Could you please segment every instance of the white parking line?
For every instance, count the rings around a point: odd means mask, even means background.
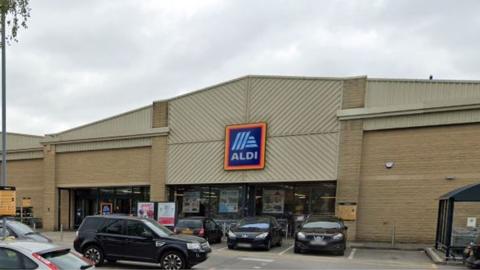
[[[354,248],[353,247],[352,251],[351,251],[349,256],[348,257],[349,260],[353,259],[356,251],[358,249]]]
[[[282,255],[288,251],[289,250],[293,248],[294,246],[295,245],[291,245],[291,246],[279,253],[278,254],[278,255]]]
[[[221,251],[226,249],[229,247],[222,247],[224,248],[214,249],[212,250],[214,251]]]
[[[272,262],[275,260],[267,259],[253,258],[245,257],[241,258],[243,257],[239,258],[240,260],[249,261],[264,262]]]

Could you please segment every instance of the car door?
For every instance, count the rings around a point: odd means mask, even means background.
[[[127,238],[125,234],[125,220],[119,219],[110,219],[102,229],[97,235],[99,241],[106,255],[112,257],[122,257],[127,254],[126,248],[127,244]]]
[[[154,234],[143,222],[136,220],[128,220],[126,224],[129,251],[127,257],[131,259],[146,261],[155,261],[155,253],[156,247],[155,245]]]

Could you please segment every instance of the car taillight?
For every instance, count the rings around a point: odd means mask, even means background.
[[[59,268],[54,264],[48,260],[44,258],[40,255],[36,253],[33,253],[32,256],[37,259],[48,267],[48,269],[53,270],[59,270]]]
[[[201,228],[199,232],[199,236],[204,236],[205,232],[204,228]]]

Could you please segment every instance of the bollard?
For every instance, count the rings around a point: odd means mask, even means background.
[[[288,241],[289,227],[287,222],[286,226],[285,239],[285,241]]]
[[[36,231],[36,224],[34,220],[33,223],[33,231]]]
[[[63,224],[60,224],[60,241],[63,242],[64,235],[63,234]]]
[[[392,234],[391,245],[393,249],[395,245],[395,236],[396,230],[395,223],[393,223],[392,226]]]

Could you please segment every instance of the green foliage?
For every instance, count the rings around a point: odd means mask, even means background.
[[[30,15],[31,8],[29,6],[29,0],[0,0],[0,6],[1,12],[4,12],[6,16],[6,30],[5,28],[6,36],[6,41],[8,45],[12,41],[18,42],[17,35],[20,28],[27,29],[27,22]]]

